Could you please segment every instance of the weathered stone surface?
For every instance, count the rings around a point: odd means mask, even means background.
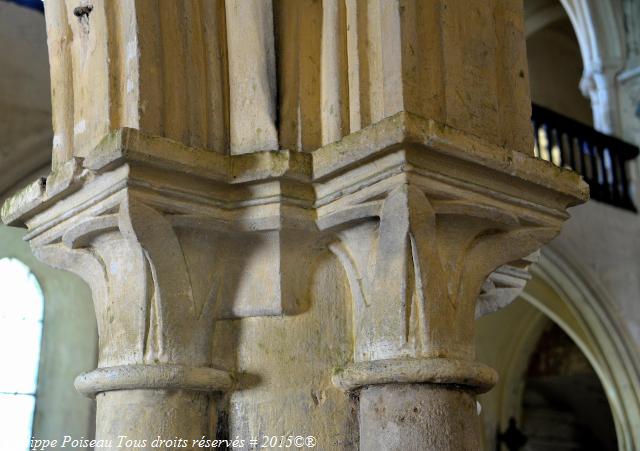
[[[411,359],[408,372],[393,366],[383,375],[375,372],[356,377],[361,382],[337,384],[348,390],[377,383],[454,383],[473,392],[489,389],[496,377],[483,368],[474,376],[472,339],[477,297],[487,275],[500,266],[525,256],[555,235],[566,216],[565,209],[586,194],[574,175],[529,157],[505,158],[502,150],[449,129],[402,113],[337,143],[316,150],[306,157],[292,152],[223,156],[127,129],[112,134],[82,160],[83,169],[58,169],[46,190],[26,190],[3,209],[3,220],[26,223],[34,253],[46,262],[79,273],[93,288],[100,338],[99,371],[78,378],[78,388],[89,394],[105,394],[103,406],[112,406],[108,394],[131,390],[195,389],[194,393],[230,389],[226,371],[237,369],[235,364],[219,366],[219,376],[196,379],[175,375],[175,364],[184,367],[184,374],[200,374],[217,365],[212,341],[217,319],[305,313],[309,308],[308,287],[315,256],[329,247],[344,267],[353,293],[353,361],[376,364],[389,359]],[[328,376],[337,367],[353,373],[347,360],[324,368]],[[245,412],[247,399],[228,412]],[[335,155],[349,151],[351,158],[335,159]],[[254,427],[238,425],[240,431],[254,431]],[[464,152],[462,146],[471,144],[472,152]],[[533,174],[546,176],[540,183]]]
[[[473,451],[481,449],[479,437],[479,425],[475,398],[469,393],[454,387],[444,388],[428,384],[391,384],[365,388],[360,393],[360,450],[382,449],[391,451],[418,450]],[[439,418],[436,424],[432,418]]]
[[[476,304],[476,319],[505,307],[517,298],[522,292],[526,284],[531,277],[528,271],[529,266],[537,261],[539,257],[539,251],[519,260],[503,266],[495,270],[484,282]]]
[[[518,2],[432,0],[428,1],[174,2],[162,9],[147,1],[76,3],[52,0],[47,5],[54,101],[55,162],[51,176],[18,194],[2,207],[3,222],[26,225],[31,246],[40,259],[81,275],[92,288],[100,338],[98,370],[77,378],[78,389],[98,398],[98,438],[115,438],[122,433],[144,439],[158,434],[194,438],[213,435],[218,409],[231,430],[244,434],[283,435],[296,432],[316,435],[322,449],[352,449],[357,445],[355,401],[360,390],[360,449],[410,449],[423,442],[423,449],[476,449],[473,394],[491,388],[496,373],[474,361],[473,330],[478,295],[492,271],[528,256],[558,233],[570,207],[587,199],[586,185],[574,174],[532,158],[521,11]],[[321,307],[324,278],[315,277],[329,248],[336,257],[330,272],[350,287],[346,296],[338,287]],[[397,441],[385,446],[387,426],[397,429]],[[390,406],[386,412],[374,412],[379,401]]]
[[[528,124],[530,117],[521,5],[517,2],[463,2],[447,0],[311,2],[232,1],[176,2],[161,8],[143,1],[92,2],[86,14],[74,15],[77,1],[53,0],[47,3],[46,14],[51,68],[55,166],[75,156],[83,157],[109,132],[126,126],[217,152],[237,154],[282,148],[310,151],[402,111],[437,121],[500,145],[531,155],[533,146]]]

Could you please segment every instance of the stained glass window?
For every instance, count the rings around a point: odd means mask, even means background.
[[[43,296],[39,283],[29,268],[17,259],[3,258],[0,262],[0,359],[2,366],[0,373],[0,414],[3,430],[0,434],[0,448],[8,450],[28,449],[32,431],[36,394],[36,389],[42,333],[43,311]]]

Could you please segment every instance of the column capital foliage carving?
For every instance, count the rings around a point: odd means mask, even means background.
[[[402,112],[309,154],[284,150],[225,156],[186,146],[166,138],[151,136],[132,129],[120,129],[106,136],[86,157],[58,166],[44,183],[41,179],[17,194],[2,207],[3,222],[28,227],[27,237],[39,258],[83,276],[93,290],[100,336],[110,336],[100,342],[100,366],[155,364],[212,365],[211,335],[216,318],[295,313],[305,309],[307,279],[313,253],[329,245],[343,263],[351,283],[355,308],[355,361],[445,356],[469,360],[476,299],[488,274],[502,265],[525,257],[556,235],[567,216],[566,208],[587,199],[587,188],[577,175],[517,152],[511,152],[441,124]]]

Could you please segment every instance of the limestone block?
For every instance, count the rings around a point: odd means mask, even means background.
[[[232,154],[238,154],[261,150],[273,150],[278,148],[278,135],[276,127],[276,83],[273,20],[273,9],[271,0],[232,0],[225,2],[229,68],[229,79],[234,81],[229,86],[230,145]]]
[[[517,0],[437,0],[169,1],[87,1],[48,0],[46,8],[52,71],[55,154],[52,175],[29,186],[2,206],[2,221],[30,229],[26,237],[38,258],[81,275],[92,288],[100,338],[98,369],[77,379],[78,390],[98,398],[98,438],[120,434],[212,436],[220,405],[232,430],[253,434],[269,424],[282,433],[320,430],[323,449],[352,449],[355,445],[356,403],[360,391],[360,449],[409,449],[423,441],[429,449],[475,449],[479,440],[473,426],[474,395],[495,383],[495,372],[474,360],[473,331],[475,316],[512,296],[525,278],[520,261],[555,236],[568,216],[566,209],[587,199],[587,188],[577,175],[532,157],[521,6]],[[348,295],[333,287],[342,301],[318,305],[317,262],[330,249],[338,262],[331,274],[348,282]],[[382,444],[389,427],[399,434],[398,443]],[[273,405],[285,409],[282,421],[275,418]],[[283,377],[282,367],[293,365],[292,378]],[[494,287],[499,299],[488,299]]]
[[[442,123],[507,148],[531,154],[530,115],[521,8],[519,2],[431,0],[365,1],[361,0],[288,2],[240,1],[172,2],[157,8],[147,1],[75,3],[65,0],[47,2],[47,22],[52,79],[55,166],[75,156],[84,157],[111,131],[127,126],[176,140],[188,146],[234,154],[282,148],[309,152],[402,111]]]
[[[100,338],[98,370],[77,379],[78,388],[103,400],[100,405],[115,409],[124,390],[148,390],[151,405],[165,406],[164,391],[189,389],[188,402],[198,403],[202,392],[220,392],[232,387],[233,362],[219,364],[220,349],[214,348],[216,324],[225,318],[305,314],[309,309],[309,281],[316,256],[329,247],[337,256],[349,280],[353,361],[343,361],[344,376],[338,387],[357,387],[388,382],[441,384],[450,381],[472,392],[490,387],[495,374],[473,362],[473,327],[477,297],[486,278],[498,267],[526,256],[556,235],[567,216],[566,208],[586,198],[586,187],[575,174],[517,152],[511,152],[432,121],[401,112],[351,136],[307,154],[292,152],[261,152],[245,155],[220,155],[126,128],[110,134],[84,158],[63,164],[49,177],[50,183],[35,183],[2,207],[3,222],[27,224],[27,237],[38,258],[83,276],[92,288]],[[148,434],[181,429],[180,422],[168,429],[159,421],[149,425]],[[240,397],[233,411],[245,417],[251,399]],[[307,398],[295,395],[292,408]],[[98,412],[99,418],[110,418],[108,412]],[[116,429],[98,429],[110,436]],[[328,382],[332,368],[325,367]]]
[[[381,449],[392,451],[400,451],[414,449],[452,451],[481,449],[478,431],[480,423],[468,420],[475,415],[476,405],[475,399],[470,394],[452,387],[442,391],[428,385],[403,385],[392,384],[380,386],[368,387],[360,392],[360,450]],[[434,428],[431,419],[440,416],[439,428]],[[452,404],[456,405],[457,409],[449,409]]]
[[[225,21],[222,3],[216,0],[201,2],[168,2],[160,8],[157,3],[144,1],[74,2],[63,0],[47,1],[46,13],[52,82],[52,105],[54,136],[54,168],[74,156],[84,157],[97,146],[106,134],[121,127],[133,127],[155,135],[168,137],[191,146],[224,152],[228,151],[228,102]]]

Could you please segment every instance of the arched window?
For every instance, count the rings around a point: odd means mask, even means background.
[[[0,357],[2,361],[2,369],[0,373],[0,412],[2,412],[3,432],[0,441],[3,449],[11,450],[28,449],[32,431],[35,403],[35,398],[42,332],[43,310],[43,295],[37,280],[29,268],[17,259],[3,257],[0,261]]]

